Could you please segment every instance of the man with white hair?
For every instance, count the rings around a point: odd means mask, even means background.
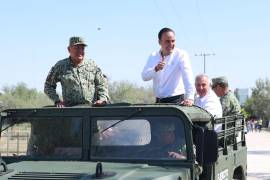
[[[210,83],[208,76],[204,74],[199,74],[201,75],[196,76],[195,81],[195,85],[197,93],[197,95],[195,98],[195,105],[196,105],[206,110],[210,113],[215,117],[220,118],[218,117],[222,117],[222,107],[219,99],[215,93],[216,92],[213,92],[211,88]]]

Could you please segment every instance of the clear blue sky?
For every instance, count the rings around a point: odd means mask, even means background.
[[[68,56],[67,48],[69,36],[82,36],[86,38],[89,45],[86,52],[86,57],[94,59],[111,81],[127,80],[140,85],[151,85],[151,83],[142,82],[140,74],[150,53],[159,49],[157,38],[158,31],[164,27],[169,27],[175,30],[177,47],[187,50],[191,60],[194,76],[203,72],[203,57],[194,56],[202,52],[210,53],[215,52],[215,56],[206,57],[206,73],[211,77],[226,75],[229,78],[231,88],[247,88],[254,87],[256,78],[270,78],[270,19],[270,0],[223,0],[217,1],[203,0],[106,0],[90,1],[82,0],[48,0],[44,1],[32,0],[2,0],[0,6],[0,21],[1,25],[0,42],[1,55],[0,66],[0,87],[7,85],[15,85],[19,82],[24,82],[31,88],[35,88],[42,91],[45,79],[51,67],[59,60]]]

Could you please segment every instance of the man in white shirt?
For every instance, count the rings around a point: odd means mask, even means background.
[[[169,28],[164,28],[160,30],[158,35],[159,43],[161,47],[160,51],[153,52],[150,56],[143,70],[141,75],[143,80],[146,81],[153,80],[153,87],[156,98],[156,103],[180,103],[188,106],[192,106],[194,99],[194,86],[193,75],[189,58],[188,54],[183,50],[175,48],[175,34],[173,30]]]
[[[195,105],[196,105],[206,110],[212,114],[213,116],[217,118],[222,117],[222,107],[219,99],[215,93],[211,88],[209,79],[207,75],[203,74],[196,76],[195,81],[195,85],[197,93],[197,95],[195,98]]]

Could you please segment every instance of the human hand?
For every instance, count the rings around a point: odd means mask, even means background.
[[[169,157],[171,157],[177,159],[186,159],[186,155],[185,157],[183,154],[175,152],[168,152]]]
[[[163,69],[165,65],[165,57],[162,57],[162,60],[156,65],[154,69],[155,69],[156,73],[157,72]]]
[[[60,100],[56,102],[55,101],[55,106],[61,108],[65,107],[64,102]]]
[[[107,104],[107,102],[102,100],[98,100],[94,102],[94,106],[103,106]]]
[[[116,134],[115,130],[112,129],[114,128],[110,128],[105,131],[101,133],[100,140],[108,139],[109,138],[113,136],[114,136],[115,132]]]
[[[193,100],[191,99],[186,99],[181,102],[180,103],[181,105],[188,106],[192,106],[193,104]]]

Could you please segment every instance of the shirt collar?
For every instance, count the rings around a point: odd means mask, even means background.
[[[166,60],[166,57],[171,56],[174,54],[175,50],[174,48],[172,52],[172,53],[168,55],[164,56]],[[159,51],[159,55],[162,59],[162,49],[160,49]]]

